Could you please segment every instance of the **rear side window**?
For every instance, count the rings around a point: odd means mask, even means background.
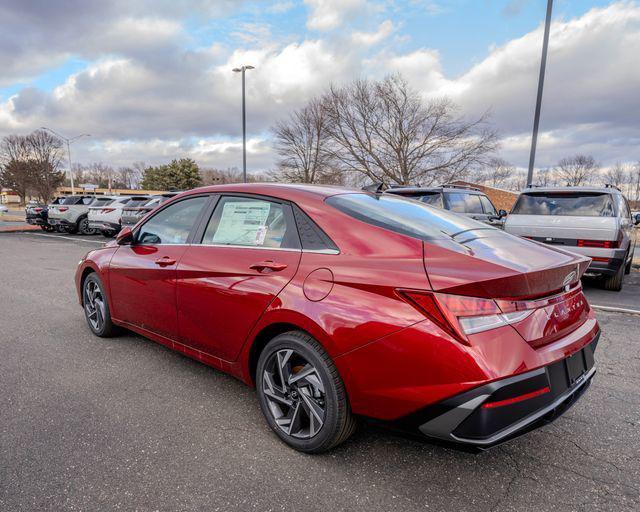
[[[66,205],[70,205],[85,204],[87,204],[83,201],[87,199],[92,200],[92,198],[86,198],[82,196],[71,196],[64,198],[64,199],[60,204]]]
[[[242,197],[222,197],[218,203],[206,228],[202,243],[208,245],[225,245],[272,248],[286,248],[299,249],[299,241],[296,230],[291,218],[282,204],[262,199]]]
[[[484,213],[483,210],[479,195],[473,194],[455,192],[453,193],[447,193],[447,200],[450,210],[459,213],[471,213],[480,214]]]
[[[126,204],[127,207],[136,207],[141,206],[146,203],[149,202],[149,198],[131,198]]]
[[[338,248],[335,244],[311,218],[296,205],[292,205],[296,224],[303,250],[322,251],[326,251],[339,252]]]
[[[92,206],[97,207],[106,206],[112,204],[115,200],[111,198],[96,198],[88,203],[85,202],[84,204],[89,204]]]
[[[475,229],[496,229],[461,215],[429,206],[423,203],[388,194],[379,195],[363,194],[343,194],[327,198],[326,203],[348,215],[364,222],[402,234],[423,240],[444,239],[466,230]]]
[[[479,196],[483,207],[485,212],[486,213],[490,215],[497,215],[496,209],[495,208],[489,199],[485,196]]]
[[[603,217],[615,217],[614,205],[610,194],[604,193],[575,192],[557,193],[541,193],[522,194],[517,201],[512,211],[513,214],[532,215],[582,216]]]
[[[201,196],[183,200],[171,205],[159,212],[146,222],[141,228],[137,237],[138,243],[145,244],[168,244],[172,245],[185,243],[197,218],[209,197]]]

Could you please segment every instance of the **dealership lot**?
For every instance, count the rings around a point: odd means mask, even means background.
[[[598,312],[603,331],[597,355],[598,373],[590,391],[575,407],[553,424],[489,452],[474,455],[395,436],[367,426],[345,445],[324,456],[305,456],[282,445],[265,425],[253,391],[233,379],[133,334],[106,340],[91,336],[77,302],[72,280],[76,263],[85,251],[100,246],[105,239],[37,234],[0,234],[0,350],[0,411],[0,510],[202,509],[218,510],[417,510],[538,510],[565,509],[632,510],[640,508],[640,341],[640,316]],[[635,272],[620,295],[586,286],[592,304],[639,304],[640,273]]]

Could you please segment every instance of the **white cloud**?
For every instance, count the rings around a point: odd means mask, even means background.
[[[387,20],[380,24],[376,32],[354,32],[352,35],[352,41],[356,44],[366,46],[371,46],[380,43],[393,33],[394,27],[392,21]]]
[[[307,27],[313,30],[326,31],[334,29],[341,25],[347,19],[359,12],[365,14],[367,5],[366,0],[304,0],[309,7],[310,11],[307,23]]]

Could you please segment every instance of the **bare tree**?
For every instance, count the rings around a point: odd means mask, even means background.
[[[497,157],[488,158],[487,164],[474,172],[473,177],[474,181],[495,187],[503,187],[509,179],[516,171],[515,167],[504,159]]]
[[[301,109],[295,112],[286,120],[278,122],[272,130],[274,136],[276,152],[279,156],[278,167],[273,177],[281,181],[304,183],[342,183],[336,160],[332,155],[329,148],[331,142],[327,124],[328,120],[327,111],[320,100],[314,99]]]
[[[426,185],[439,181],[464,178],[474,166],[486,164],[488,159],[497,146],[496,132],[488,128],[486,115],[470,122],[456,115],[457,107],[447,99],[424,103],[417,92],[411,89],[402,77],[396,74],[381,81],[359,80],[343,87],[332,86],[323,99],[328,119],[327,128],[332,140],[331,154],[345,170],[365,175],[370,180],[394,184],[411,184],[420,183]]]
[[[587,184],[594,180],[599,171],[599,166],[592,156],[579,155],[569,158],[564,158],[560,160],[554,170],[559,180],[567,186],[578,186]]]
[[[59,138],[44,130],[38,130],[27,136],[30,153],[30,164],[33,181],[33,186],[41,200],[48,202],[54,195],[57,187],[63,183],[64,179],[64,174],[60,169],[63,157],[63,143]]]

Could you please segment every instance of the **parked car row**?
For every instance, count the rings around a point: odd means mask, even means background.
[[[113,237],[120,231],[123,225],[133,225],[147,213],[151,211],[178,193],[172,192],[158,195],[117,196],[76,195],[57,197],[49,204],[31,203],[25,208],[26,220],[30,225],[38,225],[45,231],[55,231],[73,234],[90,235],[100,233],[106,237]]]

